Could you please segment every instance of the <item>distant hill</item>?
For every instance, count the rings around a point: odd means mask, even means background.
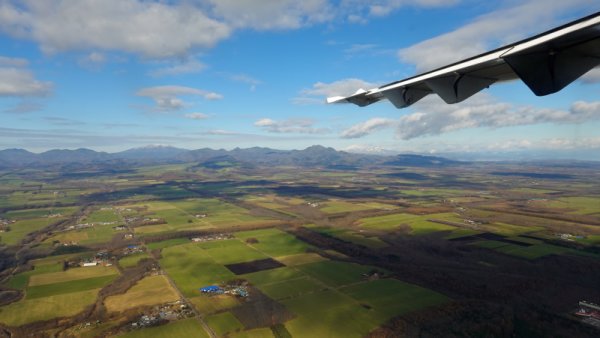
[[[41,167],[49,165],[59,165],[69,169],[88,165],[119,165],[119,167],[135,165],[173,163],[195,163],[197,167],[216,169],[230,167],[281,166],[325,167],[330,169],[349,170],[368,165],[403,166],[419,166],[424,167],[457,165],[463,163],[440,157],[415,155],[409,154],[405,155],[389,156],[361,154],[338,151],[332,148],[315,145],[302,150],[278,150],[261,147],[255,147],[243,149],[237,148],[230,150],[204,148],[193,150],[189,150],[167,146],[149,146],[131,149],[115,153],[98,152],[88,149],[64,150],[52,150],[37,154],[21,149],[8,149],[0,151],[0,167],[6,168],[29,167]]]

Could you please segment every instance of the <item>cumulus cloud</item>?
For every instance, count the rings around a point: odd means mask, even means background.
[[[217,17],[221,18],[230,25],[237,28],[250,28],[259,30],[282,29],[293,29],[316,23],[320,23],[330,20],[334,17],[335,12],[327,0],[306,0],[302,1],[290,0],[210,0],[212,13]]]
[[[266,131],[272,133],[292,133],[315,134],[327,133],[329,130],[325,128],[318,128],[314,127],[314,121],[310,119],[306,119],[302,118],[298,119],[289,119],[281,121],[276,121],[269,118],[264,118],[255,122],[254,125],[261,128]]]
[[[179,97],[184,96],[200,96],[207,100],[218,100],[224,97],[220,94],[204,90],[188,87],[170,85],[172,86],[161,86],[144,88],[138,91],[136,95],[144,97],[148,97],[155,101],[156,106],[153,110],[165,112],[178,110],[186,106],[187,104],[184,100]]]
[[[559,17],[568,16],[569,11],[590,7],[590,0],[552,1],[527,0],[517,5],[513,5],[509,8],[500,9],[481,16],[469,23],[453,31],[399,50],[398,55],[401,61],[407,63],[415,65],[418,71],[426,71],[479,54],[504,44],[510,43],[553,27],[559,23]]]
[[[381,118],[373,118],[363,122],[355,125],[349,128],[342,132],[341,137],[344,138],[359,138],[367,135],[379,130],[394,126],[398,122],[391,119]]]
[[[581,81],[584,83],[589,84],[596,83],[600,82],[600,67],[596,67],[581,77]]]
[[[317,82],[309,89],[302,89],[298,97],[297,97],[292,100],[295,104],[305,104],[324,103],[326,97],[339,96],[346,96],[354,94],[359,88],[364,89],[370,89],[378,86],[374,84],[357,78],[348,78],[329,83]]]
[[[44,81],[37,80],[29,69],[14,67],[0,67],[0,96],[16,97],[31,96],[44,96],[50,93],[52,89],[52,83]]]
[[[600,102],[588,102],[580,101],[574,102],[568,110],[541,108],[529,106],[516,106],[509,103],[496,101],[493,97],[482,93],[465,102],[453,105],[447,105],[436,98],[426,98],[418,107],[416,112],[400,117],[397,126],[397,135],[402,139],[409,139],[429,135],[436,135],[466,128],[486,127],[497,128],[521,125],[528,125],[544,123],[566,124],[579,123],[600,119]]]
[[[206,119],[209,117],[207,114],[197,112],[195,113],[189,113],[184,115],[185,118],[197,120],[201,120]]]
[[[28,60],[20,58],[16,58],[10,57],[0,56],[0,67],[24,67],[28,65],[29,64]]]
[[[396,120],[380,118],[373,118],[353,126],[342,132],[341,138],[360,138],[386,128],[395,127],[398,138],[406,140],[426,136],[438,135],[462,129],[483,127],[496,128],[547,123],[562,124],[577,124],[591,121],[600,120],[600,101],[595,102],[575,101],[568,110],[541,108],[529,106],[516,106],[510,103],[501,102],[486,93],[479,93],[468,101],[452,105],[446,104],[436,97],[427,97],[415,105],[415,112],[403,116]]]
[[[210,47],[231,34],[231,28],[226,24],[209,17],[200,9],[186,3],[175,4],[137,0],[105,0],[101,1],[87,0],[56,0],[38,1],[34,0],[16,1],[8,0],[0,3],[0,29],[16,37],[29,39],[38,42],[44,52],[52,53],[70,50],[92,49],[125,51],[150,58],[164,58],[185,55],[192,49]]]

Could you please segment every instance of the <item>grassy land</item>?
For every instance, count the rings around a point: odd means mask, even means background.
[[[35,321],[46,320],[57,317],[72,316],[83,310],[86,306],[92,304],[95,300],[99,289],[95,289],[40,298],[23,300],[0,308],[0,322],[12,326],[18,326]]]
[[[325,288],[324,284],[319,283],[308,277],[303,277],[301,278],[288,280],[280,282],[271,283],[260,287],[263,292],[270,297],[277,300],[279,299],[293,297],[307,293],[321,290]]]
[[[283,304],[291,311],[298,316],[285,324],[285,326],[294,338],[332,337],[349,338],[357,338],[365,336],[368,332],[375,328],[373,312],[361,307],[355,300],[350,297],[333,290],[312,293],[304,296],[282,301]]]
[[[251,244],[251,246],[273,257],[282,256],[286,256],[296,254],[300,254],[306,252],[311,246],[304,242],[299,240],[294,236],[284,232],[257,237],[258,243]]]
[[[105,301],[106,308],[110,312],[117,312],[136,307],[141,306],[161,304],[175,301],[179,299],[178,293],[172,288],[165,276],[161,275],[144,277],[124,294],[108,297]]]
[[[363,274],[367,273],[373,269],[373,267],[351,263],[332,261],[324,261],[322,262],[312,263],[298,266],[297,268],[303,272],[311,276],[332,287],[336,287],[356,282],[363,280]]]
[[[157,327],[146,328],[139,330],[131,331],[118,337],[126,338],[146,338],[150,337],[157,338],[185,337],[194,338],[207,338],[209,337],[197,319],[193,318],[181,320]]]
[[[202,243],[198,245],[207,251],[205,252],[214,259],[218,263],[223,265],[269,258],[266,255],[240,241],[236,239],[229,240],[217,241]]]
[[[456,227],[428,221],[428,219],[432,219],[457,222],[461,222],[462,220],[452,213],[444,213],[424,215],[417,215],[402,213],[389,215],[364,218],[359,220],[359,225],[366,228],[382,230],[394,229],[400,226],[408,226],[411,230],[411,234],[416,235],[420,235],[438,231],[448,231],[455,230]]]
[[[14,245],[19,244],[22,239],[28,234],[32,232],[36,231],[48,226],[53,223],[65,219],[63,218],[48,218],[44,217],[42,218],[36,218],[17,221],[10,225],[10,231],[0,233],[0,242],[7,245]]]
[[[191,297],[199,295],[198,289],[204,286],[222,282],[233,278],[235,275],[222,265],[217,263],[206,251],[194,243],[170,247],[163,249],[160,264],[168,273],[185,296]]]
[[[229,295],[218,295],[210,296],[202,295],[195,297],[189,298],[190,302],[194,304],[195,308],[202,314],[206,315],[211,314],[232,308],[240,304],[239,303],[238,299]]]
[[[277,260],[287,266],[293,266],[311,263],[322,261],[327,259],[315,253],[302,253],[293,255],[277,257]]]
[[[234,333],[229,335],[229,337],[234,338],[275,338],[270,328],[259,328],[255,329]]]
[[[232,313],[228,312],[224,312],[222,313],[210,316],[205,319],[207,324],[214,330],[217,335],[221,337],[228,333],[238,331],[243,329],[243,325],[239,321]]]
[[[172,246],[189,243],[189,239],[185,238],[176,238],[174,239],[173,239],[157,242],[150,243],[146,245],[148,249],[153,250],[157,249],[161,249]]]
[[[374,202],[358,203],[353,203],[341,200],[331,200],[323,204],[325,205],[319,209],[322,211],[329,214],[338,213],[358,211],[367,210],[377,209],[384,210],[392,210],[397,208],[396,206],[392,205]]]
[[[262,285],[271,283],[284,281],[292,279],[295,279],[306,276],[303,273],[294,268],[286,267],[282,267],[274,269],[265,270],[242,275],[238,277],[243,278],[249,281],[255,285]]]
[[[139,261],[145,258],[150,258],[150,255],[146,253],[138,253],[130,255],[129,255],[122,258],[118,261],[119,265],[124,268],[136,266]]]
[[[375,310],[377,320],[376,325],[383,323],[392,317],[449,301],[447,297],[433,291],[414,285],[402,282],[395,279],[382,279],[341,288],[340,291],[360,302],[362,304],[367,304]]]
[[[73,281],[74,280],[86,279],[103,276],[114,275],[118,274],[118,271],[115,267],[96,266],[92,267],[82,267],[69,269],[65,271],[37,274],[30,276],[29,286],[33,286]]]
[[[110,275],[106,276],[103,276],[56,283],[28,287],[26,290],[26,299],[32,299],[45,297],[69,293],[102,288],[116,278],[116,275]]]

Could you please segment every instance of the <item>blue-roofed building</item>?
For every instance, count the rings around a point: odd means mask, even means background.
[[[223,291],[220,287],[215,285],[210,285],[212,286],[208,286],[200,288],[200,291],[203,293],[223,293]]]

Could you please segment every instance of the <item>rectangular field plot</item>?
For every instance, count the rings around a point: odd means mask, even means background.
[[[262,236],[256,238],[257,243],[252,243],[251,246],[273,257],[305,253],[311,246],[304,242],[299,240],[294,236],[285,232],[281,232],[276,234]]]
[[[41,218],[36,218],[16,221],[15,223],[10,224],[10,231],[0,233],[0,242],[7,245],[16,245],[20,243],[23,238],[28,234],[46,227],[53,223],[63,220],[65,218],[50,218],[45,217]]]
[[[351,263],[331,261],[324,261],[322,262],[313,263],[297,266],[298,269],[316,279],[332,287],[336,287],[353,283],[358,282],[364,279],[363,275],[375,269],[373,267]]]
[[[117,275],[118,271],[115,267],[96,266],[92,267],[82,267],[69,269],[65,271],[37,274],[30,277],[29,286],[33,286],[57,283],[90,278],[111,275]]]
[[[156,275],[143,278],[139,281],[124,294],[108,297],[105,301],[106,308],[110,312],[118,312],[139,306],[156,305],[175,301],[179,299],[178,293],[172,288],[165,276],[161,275]]]
[[[362,303],[366,304],[373,308],[376,313],[380,324],[395,316],[450,301],[446,296],[418,286],[402,282],[395,279],[382,279],[341,288],[338,290]]]
[[[229,337],[234,338],[275,338],[270,328],[259,328],[255,329],[234,333],[229,335]]]
[[[75,292],[102,288],[117,277],[116,275],[108,275],[99,277],[75,280],[71,281],[27,287],[26,292],[26,299],[30,299],[39,298]]]
[[[462,220],[452,213],[444,213],[424,215],[417,215],[402,213],[396,214],[359,219],[359,225],[362,227],[381,230],[395,229],[401,226],[405,226],[411,228],[411,234],[416,235],[426,234],[438,231],[451,231],[457,229],[456,227],[429,221],[430,220],[436,220],[458,222],[462,222]]]
[[[95,302],[99,289],[90,290],[70,293],[40,298],[24,300],[19,301],[0,308],[0,322],[12,326],[19,326],[24,324],[42,320],[46,320],[58,317],[68,316],[72,316],[80,312],[87,306]]]
[[[295,266],[305,264],[319,262],[327,259],[316,253],[302,253],[293,255],[277,257],[277,260],[287,266]]]
[[[299,296],[311,292],[319,291],[325,289],[326,286],[308,277],[303,277],[301,278],[295,279],[263,285],[259,287],[261,291],[271,298],[277,300]]]
[[[205,315],[214,313],[219,312],[233,308],[240,304],[237,298],[233,297],[229,295],[216,295],[208,296],[202,295],[195,297],[189,298],[189,300],[195,307],[200,313]]]
[[[150,255],[144,252],[140,253],[138,253],[126,256],[118,260],[119,265],[124,268],[136,266],[140,260],[147,258],[150,258]]]
[[[232,313],[228,312],[224,312],[222,313],[210,316],[205,319],[207,324],[211,327],[218,336],[221,337],[225,336],[225,334],[234,332],[242,330],[244,326],[240,322]]]
[[[102,243],[110,241],[116,234],[123,233],[113,229],[114,225],[96,225],[92,227],[77,230],[73,230],[59,233],[51,237],[44,242],[51,243],[54,241],[58,241],[62,243],[70,243],[72,242],[83,245],[90,244]]]
[[[261,285],[284,281],[304,277],[306,276],[301,272],[296,269],[287,267],[282,267],[275,269],[262,271],[243,275],[240,275],[239,278],[245,279],[249,281],[254,285],[260,286]]]
[[[206,253],[212,257],[218,264],[231,264],[269,258],[268,256],[250,247],[237,239],[208,242],[200,244],[203,249],[206,249]]]
[[[189,244],[169,247],[162,250],[162,258],[159,263],[167,272],[182,293],[186,296],[192,297],[200,294],[198,289],[205,286],[220,283],[231,279],[236,276],[222,265],[217,263],[206,251],[193,243]]]
[[[249,273],[272,269],[284,266],[282,263],[271,258],[264,259],[246,262],[225,265],[229,270],[238,275],[241,274]]]
[[[338,213],[358,211],[367,210],[377,209],[382,210],[392,210],[397,208],[397,206],[381,203],[374,202],[354,203],[342,200],[330,200],[324,204],[324,206],[320,208],[321,211],[329,214]]]
[[[285,326],[294,338],[298,338],[329,337],[334,338],[338,337],[343,338],[363,337],[369,332],[377,326],[376,322],[378,322],[374,312],[361,306],[352,298],[336,291],[331,290],[312,293],[296,298],[280,301],[291,311],[298,316],[285,324]]]
[[[197,319],[193,318],[189,318],[187,319],[181,320],[156,327],[147,328],[131,331],[117,337],[128,338],[149,338],[147,337],[160,338],[182,337],[191,338],[209,338],[209,335],[205,331]]]

